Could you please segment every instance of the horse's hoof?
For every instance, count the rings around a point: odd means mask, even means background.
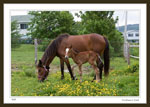
[[[78,80],[75,75],[73,78],[72,76],[72,80]]]
[[[90,82],[94,82],[94,78],[93,80]]]
[[[78,80],[75,75],[74,78],[76,80]]]
[[[63,78],[65,77],[61,77],[61,80],[65,79]]]

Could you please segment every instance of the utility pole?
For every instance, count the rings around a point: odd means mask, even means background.
[[[119,19],[117,24],[118,28],[118,32],[119,30]]]
[[[124,43],[128,42],[127,41],[126,32],[127,34],[127,11],[125,11],[125,21],[124,34]]]
[[[38,42],[37,44],[37,39],[35,37],[34,41],[35,49],[35,66],[37,63],[37,48]]]
[[[130,59],[129,48],[130,47],[128,42],[127,41],[127,21],[128,13],[129,12],[125,11],[125,21],[124,34],[124,56],[128,64],[129,67],[130,63]]]

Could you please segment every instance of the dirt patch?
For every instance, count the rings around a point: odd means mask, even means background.
[[[19,72],[23,71],[23,67],[30,68],[32,68],[36,66],[33,64],[11,64],[11,71],[14,72]],[[50,66],[50,72],[56,73],[57,71],[61,71],[60,65],[56,65],[52,64]],[[84,74],[88,74],[92,72],[92,70],[93,70],[91,66],[84,66],[83,64],[82,69],[82,70]],[[77,74],[79,70],[77,66],[74,68],[74,72]],[[67,66],[65,64],[64,69],[65,70],[63,71],[68,72]]]

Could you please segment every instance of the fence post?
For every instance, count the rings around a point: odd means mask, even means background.
[[[130,64],[130,45],[131,44],[127,43],[127,51],[128,55],[127,53],[127,60],[129,66]]]
[[[124,42],[124,53],[125,61],[127,61],[127,42]]]
[[[35,66],[37,63],[37,48],[38,42],[37,44],[37,39],[35,37],[34,41],[35,51]]]
[[[126,62],[127,60],[128,65],[130,65],[130,46],[128,42],[125,42],[124,45],[124,55]]]

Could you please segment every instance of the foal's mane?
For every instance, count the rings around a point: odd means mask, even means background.
[[[45,51],[45,52],[42,58],[43,59],[43,63],[46,64],[48,60],[49,60],[57,55],[57,51],[59,46],[61,42],[64,38],[68,38],[69,36],[70,35],[66,33],[64,34],[59,35],[50,45],[49,43],[49,45]]]
[[[72,51],[76,54],[78,54],[80,52],[76,49],[72,48]]]

